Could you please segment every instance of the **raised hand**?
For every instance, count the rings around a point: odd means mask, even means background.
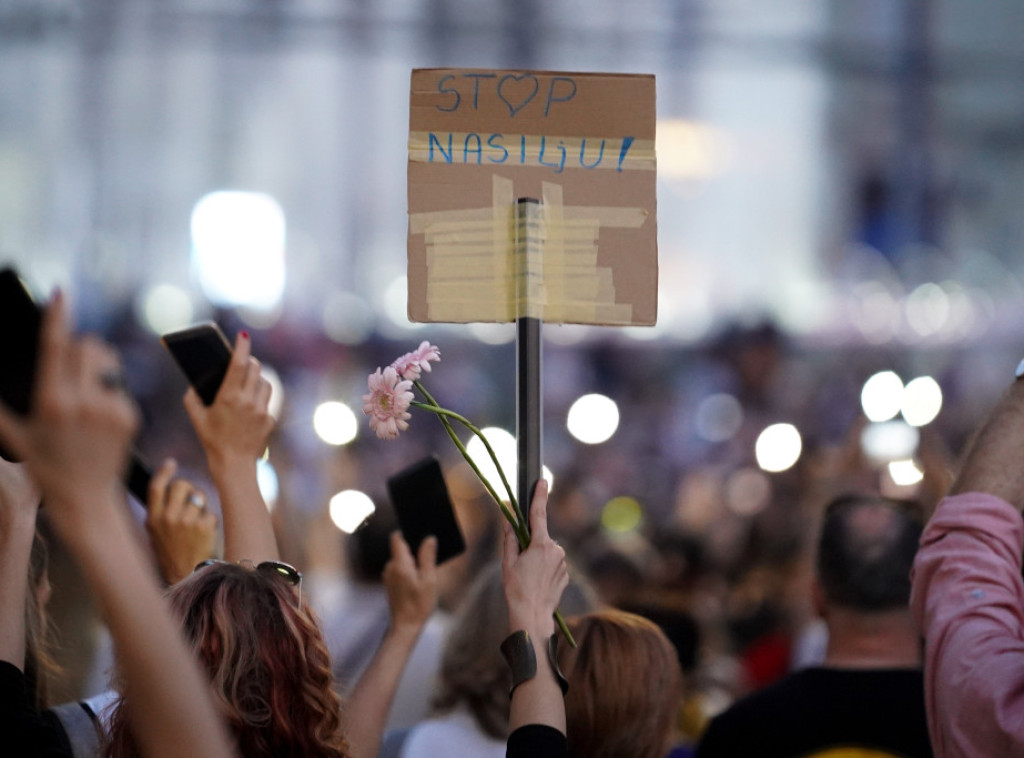
[[[157,470],[151,480],[149,491],[146,525],[162,574],[169,584],[173,584],[189,575],[199,563],[213,556],[217,524],[216,516],[206,510],[206,495],[188,480],[173,477],[178,466],[173,459],[167,459]]]
[[[548,483],[542,479],[538,484],[530,509],[531,541],[528,548],[521,553],[512,527],[505,523],[503,559],[503,585],[509,609],[510,630],[526,629],[531,635],[549,636],[554,630],[553,614],[557,609],[559,600],[569,581],[565,552],[549,535],[547,527],[547,507]]]
[[[275,422],[268,409],[271,392],[271,384],[261,376],[259,360],[251,356],[251,339],[243,332],[236,337],[232,358],[222,384],[212,406],[204,405],[195,390],[190,387],[184,398],[184,405],[210,461],[211,468],[237,459],[252,462],[263,454]]]
[[[429,537],[421,543],[416,560],[401,533],[396,530],[390,534],[391,557],[384,569],[383,579],[387,592],[393,626],[409,625],[419,629],[425,624],[437,605],[438,589],[436,565],[437,541],[435,537]]]
[[[118,499],[131,441],[139,425],[139,414],[133,402],[124,391],[119,358],[112,349],[92,337],[73,339],[66,321],[66,305],[59,292],[44,313],[41,326],[37,375],[29,417],[18,417],[6,408],[0,408],[0,436],[11,450],[26,462],[27,470],[44,495],[52,523],[60,531],[70,528],[82,517],[92,518],[88,508],[108,506]]]
[[[257,477],[257,460],[264,452],[275,422],[268,409],[272,386],[260,375],[260,362],[251,356],[251,341],[244,331],[236,339],[230,365],[213,404],[206,407],[191,387],[184,397],[184,404],[204,448],[210,472],[219,493],[224,527],[224,556],[228,561],[250,560],[256,563],[267,560],[278,560],[280,556],[267,506],[260,492]]]

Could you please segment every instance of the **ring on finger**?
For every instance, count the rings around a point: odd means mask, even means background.
[[[205,509],[206,503],[205,497],[199,492],[192,492],[186,497],[186,502],[191,505],[192,505],[201,510]]]

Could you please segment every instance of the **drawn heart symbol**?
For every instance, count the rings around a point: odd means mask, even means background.
[[[539,88],[539,83],[535,76],[530,74],[515,75],[509,74],[501,78],[498,83],[497,90],[498,97],[507,105],[510,111],[512,117],[535,97]],[[504,94],[506,89],[510,91],[509,95]]]

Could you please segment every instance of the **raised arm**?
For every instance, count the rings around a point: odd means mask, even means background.
[[[217,522],[216,517],[206,509],[206,496],[200,489],[186,479],[174,477],[178,464],[172,459],[167,459],[152,476],[148,496],[146,525],[161,572],[168,584],[174,584],[189,575],[200,562],[213,557]]]
[[[269,512],[258,486],[257,461],[263,455],[275,422],[268,409],[272,386],[260,375],[260,362],[251,356],[251,341],[243,331],[236,339],[230,365],[213,404],[206,407],[191,387],[184,397],[184,405],[202,443],[212,477],[220,496],[224,535],[224,558],[229,561],[250,560],[255,563],[279,559],[279,552]]]
[[[932,747],[936,756],[1019,755],[1024,751],[1024,728],[1020,718],[1024,705],[1020,671],[1024,671],[1024,583],[1021,572],[1024,525],[1020,512],[1024,499],[1024,380],[1018,380],[1009,387],[971,440],[949,494],[934,512],[922,536],[914,566],[911,609],[925,639],[925,696]]]
[[[959,472],[949,493],[979,492],[994,495],[1009,503],[1019,510],[1024,506],[1024,466],[1020,465],[1024,457],[1024,379],[1017,379],[1004,393],[985,422],[976,433],[968,447]]]
[[[378,755],[382,736],[398,684],[422,630],[437,604],[436,539],[431,537],[423,541],[416,559],[399,531],[391,533],[391,558],[385,567],[383,577],[388,595],[391,623],[376,653],[351,694],[345,709],[346,734],[350,742],[353,758],[373,758]]]
[[[530,508],[531,542],[528,548],[520,554],[516,536],[506,523],[503,556],[503,584],[509,611],[509,631],[514,634],[525,630],[532,645],[537,673],[516,686],[512,695],[510,711],[510,756],[520,728],[535,726],[550,727],[565,735],[566,727],[563,694],[549,660],[547,644],[555,629],[553,617],[564,589],[568,584],[568,573],[564,550],[549,537],[547,527],[547,482],[540,480]]]
[[[133,536],[120,480],[127,463],[129,443],[138,424],[138,412],[123,391],[118,359],[109,348],[92,339],[73,340],[66,325],[63,299],[58,295],[46,310],[41,328],[38,373],[30,416],[21,418],[0,407],[0,439],[25,462],[45,501],[50,522],[79,565],[104,614],[114,640],[120,668],[133,701],[132,726],[143,754],[160,758],[184,755],[222,757],[234,754],[200,671],[187,649],[161,593],[155,573]]]

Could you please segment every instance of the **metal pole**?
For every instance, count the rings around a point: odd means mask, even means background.
[[[516,358],[517,499],[529,527],[529,506],[535,487],[541,476],[542,456],[542,404],[541,379],[542,357],[540,303],[539,297],[543,281],[543,233],[540,202],[535,198],[518,198],[516,209],[515,237],[517,313]]]

